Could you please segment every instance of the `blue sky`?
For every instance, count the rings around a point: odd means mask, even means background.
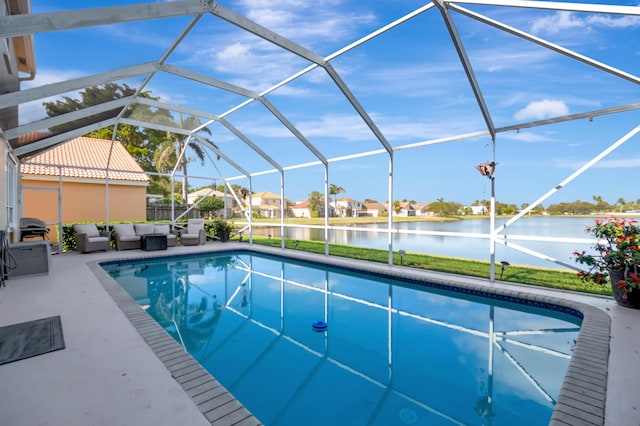
[[[393,148],[487,129],[438,9],[434,8],[330,61]],[[452,16],[496,128],[640,102],[640,85],[603,72],[452,11]],[[497,134],[495,146],[497,200],[506,203],[532,203],[640,123],[640,110],[633,111]],[[190,16],[34,35],[37,71],[36,80],[22,85],[27,88],[157,60],[190,21]],[[332,0],[243,0],[218,3],[325,57],[428,3],[410,0],[378,0],[371,2]],[[306,61],[210,15],[203,16],[166,63],[261,92],[310,65]],[[640,17],[459,4],[462,7],[639,77],[640,73]],[[475,165],[494,159],[491,138],[482,136],[397,151],[394,155],[393,199],[444,200],[468,204],[491,196],[491,182],[476,171]],[[318,68],[265,96],[326,158],[334,159],[383,148],[323,69]],[[595,194],[614,204],[621,197],[628,201],[640,199],[640,185],[636,184],[640,161],[640,136],[634,137],[542,204],[579,200],[590,201]],[[314,154],[299,141],[263,106],[255,102],[226,116],[227,120],[284,167],[318,161]],[[371,198],[383,202],[388,200],[389,160],[385,153],[342,161],[330,161],[329,181],[345,188],[344,196],[358,199]],[[243,97],[160,72],[146,88],[166,102],[216,114],[224,114],[244,101]],[[219,149],[250,172],[270,171],[272,167],[217,122],[209,127]],[[323,191],[324,168],[315,166],[285,172],[285,197],[293,201],[305,199],[312,190]],[[240,173],[221,160],[201,166],[192,162],[190,175],[239,177]],[[253,178],[253,191],[279,192],[280,174],[261,174]],[[33,14],[65,10],[60,1],[32,1]],[[39,102],[21,108],[23,123],[44,118]],[[144,3],[145,1],[91,1],[91,7]],[[601,4],[637,6],[637,2],[596,2]],[[142,77],[118,82],[137,87]],[[209,182],[191,178],[193,187]],[[233,182],[248,187],[246,178]]]

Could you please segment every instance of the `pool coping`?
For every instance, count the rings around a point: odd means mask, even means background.
[[[173,254],[160,254],[153,252],[141,257],[138,252],[134,257],[123,253],[123,258],[91,261],[87,265],[137,331],[183,389],[192,399],[200,411],[212,425],[232,424],[242,426],[262,424],[188,353],[110,277],[100,264],[115,261],[141,260],[147,258],[177,257],[186,255],[240,251],[277,256],[351,270],[360,270],[366,273],[416,282],[428,282],[463,292],[524,301],[533,306],[553,305],[580,312],[583,317],[578,337],[549,425],[604,425],[610,339],[611,335],[611,319],[603,310],[591,305],[558,297],[532,293],[530,288],[515,289],[493,286],[489,280],[427,271],[407,267],[270,247],[243,244],[235,247],[217,246],[193,253]]]

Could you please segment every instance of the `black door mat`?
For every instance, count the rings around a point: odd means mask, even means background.
[[[0,327],[0,365],[58,350],[65,348],[60,316],[54,316],[21,323]]]

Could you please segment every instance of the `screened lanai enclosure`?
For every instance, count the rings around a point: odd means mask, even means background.
[[[186,178],[191,188],[221,183],[244,209],[242,217],[234,219],[250,240],[256,227],[250,207],[253,194],[267,190],[279,195],[280,236],[295,228],[318,228],[324,233],[327,255],[332,233],[342,231],[385,234],[390,258],[403,247],[394,246],[394,237],[408,233],[418,240],[431,236],[464,241],[481,239],[490,264],[497,264],[496,247],[503,247],[571,269],[575,266],[538,250],[536,243],[586,242],[560,233],[534,236],[509,233],[512,226],[539,206],[594,197],[640,199],[640,187],[635,183],[640,163],[640,9],[634,1],[600,2],[562,2],[505,0],[429,1],[306,1],[284,2],[190,0],[157,2],[96,0],[89,3],[5,0],[5,15],[0,17],[0,36],[5,42],[5,59],[11,42],[34,48],[32,57],[25,51],[19,89],[0,94],[3,132],[17,166],[29,162],[32,155],[98,129],[111,129],[113,143],[127,143],[128,129],[147,129],[175,136],[175,159],[189,159],[187,175],[182,167],[146,171],[181,183]],[[392,207],[395,200],[450,201],[468,206],[486,204],[490,225],[487,232],[424,231],[397,227]],[[332,184],[340,187],[349,198],[387,203],[390,213],[385,228],[330,226]],[[42,104],[79,98],[82,91],[111,84],[132,89],[119,97],[97,99],[55,116],[48,113]],[[289,201],[307,200],[314,191],[321,195],[324,224],[313,226],[286,223]],[[496,222],[496,202],[515,203],[521,207],[512,219]],[[239,200],[231,185],[247,188],[247,200]],[[18,205],[8,215],[19,216]]]

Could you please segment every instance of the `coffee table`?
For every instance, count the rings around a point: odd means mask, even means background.
[[[167,250],[167,238],[165,234],[145,234],[141,236],[141,250],[146,251]]]

